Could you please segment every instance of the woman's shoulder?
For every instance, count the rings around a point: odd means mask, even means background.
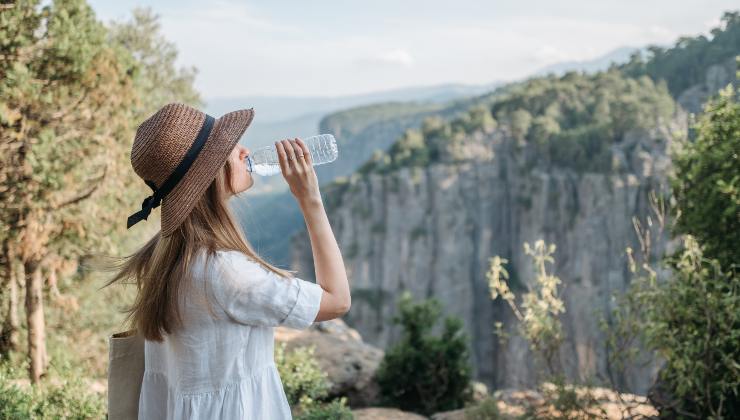
[[[228,271],[237,272],[242,274],[247,272],[258,273],[262,273],[266,271],[260,263],[243,252],[237,250],[223,249],[213,251],[217,266]]]
[[[241,251],[228,249],[221,249],[215,251],[216,255],[221,259],[233,262],[252,264],[256,265],[261,266],[259,263],[248,255]]]

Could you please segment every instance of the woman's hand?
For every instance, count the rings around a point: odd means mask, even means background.
[[[320,203],[321,199],[317,177],[313,166],[313,162],[307,147],[303,141],[299,138],[288,139],[275,142],[277,152],[282,173],[288,184],[292,193],[300,205],[319,202]]]

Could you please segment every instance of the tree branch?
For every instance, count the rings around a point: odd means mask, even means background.
[[[67,206],[75,204],[90,197],[98,188],[105,177],[107,172],[107,165],[104,169],[102,174],[94,180],[94,185],[86,192],[78,196],[54,205],[47,207],[47,210],[57,210]]]

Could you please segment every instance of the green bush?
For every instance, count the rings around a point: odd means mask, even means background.
[[[66,381],[59,385],[51,385],[47,384],[35,385],[27,389],[19,387],[9,382],[10,377],[6,371],[1,371],[0,376],[0,419],[77,419],[106,418],[106,403],[102,395],[91,394],[79,378]]]
[[[14,385],[8,385],[6,377],[0,377],[0,418],[7,419],[11,419],[30,418],[30,414],[33,410],[32,408],[34,404],[32,393],[27,392]]]
[[[314,356],[315,346],[303,347],[298,347],[289,352],[286,352],[286,343],[282,342],[275,346],[274,358],[278,369],[288,401],[291,406],[298,405],[302,397],[307,397],[311,399],[319,399],[323,398],[328,394],[329,386],[326,373],[321,370]]]
[[[670,406],[664,406],[661,413],[671,416],[684,415],[699,418],[740,418],[740,378],[738,362],[740,357],[740,275],[736,272],[723,272],[718,261],[705,258],[699,245],[693,237],[685,236],[683,251],[667,260],[674,274],[671,280],[663,283],[657,283],[653,275],[648,278],[639,296],[645,312],[645,332],[648,346],[657,351],[665,361],[665,367],[661,372],[662,379],[668,384],[672,398]]]
[[[403,334],[400,342],[388,349],[376,373],[376,378],[385,404],[426,415],[436,412],[461,408],[472,398],[471,377],[467,336],[462,330],[462,323],[459,318],[445,317],[443,333],[439,337],[431,335],[431,331],[437,322],[440,315],[441,305],[437,299],[432,298],[417,304],[413,302],[409,292],[405,291],[398,302],[400,315],[393,318],[393,322],[403,327]]]
[[[301,405],[305,409],[295,416],[296,420],[352,420],[354,417],[351,410],[346,403],[346,397],[342,397],[331,402],[321,404],[313,402],[309,403],[304,401]]]
[[[740,264],[740,106],[734,89],[728,87],[714,100],[708,104],[696,127],[697,137],[694,142],[686,142],[674,153],[675,177],[672,181],[677,211],[677,219],[675,233],[684,233],[694,235],[704,248],[707,257],[718,259],[723,267],[727,269],[732,264]]]
[[[510,307],[519,322],[519,332],[529,343],[531,349],[539,356],[547,368],[548,374],[553,375],[560,367],[558,360],[558,354],[563,338],[563,333],[560,314],[565,312],[565,306],[557,287],[562,282],[558,277],[549,273],[546,265],[555,263],[553,255],[556,249],[555,244],[547,244],[540,238],[532,247],[528,242],[523,243],[525,254],[531,256],[536,275],[536,287],[522,295],[521,304],[517,304],[516,297],[509,284],[509,274],[504,265],[509,261],[498,256],[490,257],[489,262],[489,268],[486,274],[492,299],[502,298]],[[508,333],[505,332],[501,323],[496,323],[494,329],[500,340],[504,341],[508,339]]]
[[[465,420],[497,420],[503,418],[500,413],[498,408],[497,401],[495,398],[489,396],[479,403],[465,408],[464,415]]]
[[[630,270],[637,274],[629,291],[619,302],[623,308],[615,326],[625,335],[619,340],[629,342],[635,330],[649,350],[657,353],[664,362],[657,381],[650,393],[650,399],[660,412],[662,418],[709,418],[713,419],[736,418],[740,415],[740,376],[738,370],[740,331],[740,276],[737,271],[724,272],[717,260],[705,258],[698,242],[690,235],[685,235],[682,249],[665,260],[673,275],[667,281],[658,281],[655,269],[647,264],[638,265],[629,248]],[[634,359],[633,348],[619,350],[618,342],[616,351],[627,352],[626,357],[620,357],[619,364]]]
[[[326,373],[321,370],[314,356],[315,346],[298,347],[286,353],[286,343],[282,342],[276,346],[274,356],[287,398],[295,418],[302,420],[324,419],[341,420],[353,418],[345,397],[325,402],[330,387]]]

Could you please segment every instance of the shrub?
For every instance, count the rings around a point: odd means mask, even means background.
[[[302,397],[306,397],[313,400],[323,398],[328,394],[329,385],[326,373],[322,372],[314,356],[315,346],[302,347],[298,347],[287,353],[285,349],[286,343],[282,342],[275,346],[275,360],[283,385],[288,401],[291,406],[299,404]]]
[[[648,345],[659,353],[666,362],[661,374],[675,400],[661,410],[662,414],[704,418],[738,418],[740,414],[740,376],[737,371],[740,354],[740,278],[737,272],[723,272],[718,261],[705,258],[697,241],[692,236],[685,236],[683,251],[667,260],[673,272],[673,277],[669,282],[657,283],[654,274],[649,274],[644,281],[639,297],[645,312],[646,323],[644,329]]]
[[[465,420],[496,420],[502,418],[498,408],[497,401],[494,397],[489,396],[478,404],[465,408],[464,415]]]
[[[565,312],[564,304],[559,295],[557,287],[562,281],[547,271],[546,264],[554,264],[553,255],[557,247],[553,244],[548,245],[542,240],[537,240],[533,247],[525,242],[524,247],[525,253],[531,256],[536,274],[537,289],[527,291],[522,297],[521,308],[516,302],[516,297],[508,283],[510,273],[503,267],[508,261],[498,256],[490,258],[489,269],[486,275],[488,280],[492,299],[502,298],[509,305],[520,324],[519,329],[521,334],[530,343],[530,348],[540,356],[547,367],[549,374],[554,374],[556,370],[556,361],[559,349],[563,339],[562,330],[559,314]],[[506,335],[501,324],[497,323],[495,330],[501,339],[505,339]]]
[[[313,402],[302,401],[301,406],[304,407],[303,411],[296,415],[296,420],[352,420],[354,417],[350,409],[346,404],[346,397],[342,397],[331,402],[321,404]]]
[[[400,315],[393,318],[393,322],[403,326],[402,340],[387,351],[376,373],[376,378],[381,390],[381,397],[385,403],[407,411],[411,411],[426,415],[436,412],[461,408],[472,399],[471,376],[469,361],[469,353],[466,334],[462,333],[462,321],[458,318],[446,316],[441,336],[433,336],[431,332],[440,315],[440,302],[434,298],[418,303],[413,303],[409,292],[405,291],[401,296],[399,303]]]
[[[315,346],[298,347],[287,353],[284,341],[275,347],[275,360],[289,404],[295,418],[301,420],[325,419],[336,420],[353,419],[352,414],[345,397],[325,402],[330,387],[326,373],[322,372],[314,356]]]
[[[724,268],[740,263],[740,104],[737,100],[735,90],[729,87],[722,91],[718,98],[708,104],[696,127],[697,137],[694,142],[685,142],[673,157],[676,173],[672,183],[676,200],[676,208],[681,211],[676,224],[676,233],[686,233],[695,236],[704,248],[707,257],[718,259]]]
[[[106,403],[102,395],[91,394],[79,378],[65,381],[60,385],[52,385],[48,384],[32,385],[29,389],[22,388],[10,383],[8,373],[3,370],[0,374],[0,419],[21,419],[54,418],[75,419],[106,418]]]
[[[6,419],[29,418],[34,403],[32,394],[21,389],[15,385],[11,385],[7,382],[7,378],[3,376],[0,379],[0,418]]]

